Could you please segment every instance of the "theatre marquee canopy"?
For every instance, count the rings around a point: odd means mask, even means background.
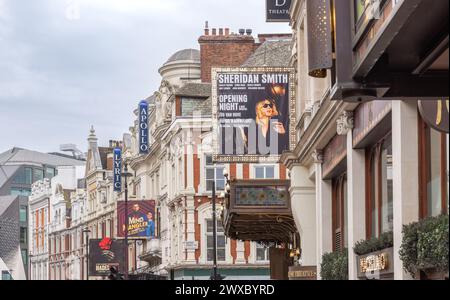
[[[297,232],[296,226],[292,214],[289,189],[290,185],[290,181],[280,180],[234,180],[231,185],[231,192],[230,197],[226,204],[223,217],[225,232],[227,236],[233,239],[247,241],[283,243],[292,243]]]

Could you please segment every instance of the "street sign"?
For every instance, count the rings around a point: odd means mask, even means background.
[[[289,12],[292,0],[266,0],[266,21],[269,22],[290,22],[290,16]]]

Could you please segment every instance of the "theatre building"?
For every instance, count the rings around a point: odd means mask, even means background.
[[[156,224],[156,238],[142,245],[138,245],[136,253],[131,255],[131,259],[138,259],[143,265],[135,273],[146,272],[176,280],[209,279],[212,274],[213,256],[213,234],[212,185],[215,181],[217,193],[217,256],[219,273],[228,280],[259,280],[270,279],[269,264],[269,251],[266,245],[257,244],[247,239],[237,239],[229,236],[219,218],[226,199],[220,195],[225,190],[226,180],[223,174],[227,169],[231,178],[240,180],[261,179],[273,180],[286,179],[287,175],[285,167],[279,164],[214,164],[212,160],[213,154],[211,84],[211,68],[220,66],[235,67],[257,63],[264,58],[264,51],[274,59],[271,48],[285,49],[289,57],[291,45],[288,34],[288,41],[263,43],[268,36],[260,36],[258,41],[247,31],[236,34],[227,29],[206,29],[204,34],[199,39],[200,51],[193,49],[184,49],[172,55],[163,65],[159,71],[162,78],[159,90],[146,100],[149,104],[150,152],[141,156],[139,152],[139,138],[138,121],[131,127],[132,139],[132,153],[129,166],[136,173],[130,187],[138,199],[156,200],[157,205]]]
[[[314,1],[294,0],[291,7],[291,23],[294,33],[294,51],[291,63],[297,72],[298,145],[294,151],[283,154],[282,160],[291,173],[290,196],[295,222],[299,230],[302,250],[301,264],[305,267],[317,268],[317,279],[441,279],[448,278],[448,169],[449,146],[448,55],[448,0],[370,1]],[[348,256],[348,274],[330,275],[331,254]],[[423,248],[416,247],[419,240]]]

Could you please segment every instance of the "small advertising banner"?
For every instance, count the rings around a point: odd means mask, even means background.
[[[213,122],[214,130],[213,141],[215,150],[213,160],[219,163],[276,163],[284,151],[294,150],[296,143],[295,125],[296,123],[294,85],[294,73],[292,68],[252,68],[222,69],[213,69]]]
[[[291,6],[291,0],[266,0],[266,21],[269,22],[290,22],[290,15],[289,11]]]
[[[125,245],[123,240],[115,240],[108,238],[101,239],[91,239],[89,242],[89,276],[97,277],[108,276],[110,273],[110,268],[114,267],[118,269],[119,273],[124,273],[124,249]]]
[[[118,238],[124,238],[125,236],[126,230],[128,230],[128,239],[151,239],[156,237],[155,226],[156,226],[155,209],[156,204],[154,200],[150,200],[148,201],[128,201],[128,215],[126,216],[125,202],[118,202]],[[126,220],[128,217],[128,229],[126,227]]]
[[[121,149],[115,149],[114,152],[114,160],[113,164],[114,180],[114,191],[117,192],[121,192],[122,190],[122,182],[121,178],[122,166],[122,153]]]

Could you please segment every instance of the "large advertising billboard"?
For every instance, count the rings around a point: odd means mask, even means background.
[[[251,163],[268,162],[277,163],[284,151],[293,151],[296,145],[295,127],[296,123],[294,84],[294,73],[292,68],[221,68],[213,70],[213,123],[214,129],[213,140],[215,149],[213,160],[219,163]]]
[[[118,202],[118,238],[124,238],[127,230],[129,239],[150,239],[156,237],[156,231],[155,201],[150,200],[148,201],[128,201],[128,215],[126,216],[125,202]],[[128,217],[128,228],[126,228],[126,221]]]
[[[118,269],[119,273],[124,273],[124,250],[125,244],[123,240],[115,240],[108,238],[101,239],[91,239],[89,242],[89,276],[99,277],[104,276],[108,276],[110,273],[110,268],[114,267]]]

